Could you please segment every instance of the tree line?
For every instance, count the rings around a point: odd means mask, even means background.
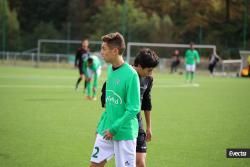
[[[238,50],[243,49],[250,50],[250,24],[250,3],[246,0],[149,0],[52,0],[24,0],[0,0],[0,11],[1,15],[0,19],[0,33],[1,43],[0,50],[17,51],[21,51],[36,47],[38,39],[44,38],[49,39],[61,39],[80,40],[86,36],[91,40],[99,40],[102,35],[110,32],[119,31],[125,36],[126,41],[141,42],[174,43],[188,43],[192,41],[198,44],[213,44],[217,46],[224,57],[233,58],[238,57]]]

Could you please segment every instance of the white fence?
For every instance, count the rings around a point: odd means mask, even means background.
[[[40,54],[39,57],[37,53],[33,53],[15,52],[0,52],[0,62],[3,64],[19,65],[22,66],[22,65],[27,66],[32,66],[36,67],[45,66],[59,67],[61,65],[70,65],[74,63],[74,55],[60,54]]]

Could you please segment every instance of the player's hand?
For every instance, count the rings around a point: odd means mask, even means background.
[[[89,82],[91,81],[91,78],[86,78],[86,81]]]
[[[95,93],[97,89],[95,88],[97,87],[93,87],[93,90]]]
[[[104,130],[104,134],[103,138],[107,140],[112,140],[113,135],[108,131],[110,130],[106,130],[105,132]]]
[[[152,133],[151,129],[147,129],[146,132],[146,141],[149,142],[150,142],[152,137]]]

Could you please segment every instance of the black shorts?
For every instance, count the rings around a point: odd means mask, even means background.
[[[147,149],[146,142],[146,134],[144,130],[143,129],[139,129],[137,140],[136,152],[139,153],[146,153]]]

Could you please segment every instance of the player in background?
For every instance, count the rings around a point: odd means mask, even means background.
[[[109,69],[106,84],[106,103],[105,110],[102,115],[97,128],[97,133],[93,151],[92,154],[90,167],[102,167],[106,164],[107,160],[111,159],[114,154],[115,156],[116,167],[122,167],[126,166],[135,167],[136,163],[136,139],[138,135],[138,121],[136,117],[140,110],[140,86],[138,74],[128,63],[124,62],[122,55],[125,49],[125,42],[123,36],[119,33],[111,33],[102,37],[102,41],[101,54],[106,62],[111,64],[113,66]]]
[[[185,52],[185,56],[186,72],[186,82],[188,83],[192,83],[194,78],[194,74],[196,69],[196,63],[200,63],[200,57],[198,52],[194,47],[194,43],[191,42],[190,44],[190,48]]]
[[[172,61],[170,71],[170,73],[174,73],[177,72],[178,67],[180,63],[180,55],[178,54],[180,54],[179,50],[176,49],[173,54],[172,57]]]
[[[215,75],[214,74],[214,70],[216,66],[220,59],[220,58],[214,51],[211,56],[209,58],[209,63],[208,68],[211,76]]]
[[[85,59],[84,63],[87,65],[83,65],[83,68],[87,68],[82,70],[85,71],[86,71],[85,74],[86,80],[86,92],[87,96],[86,96],[88,100],[96,100],[96,93],[98,84],[98,80],[101,74],[101,63],[98,57],[96,56],[90,56],[89,58]],[[91,83],[93,80],[93,84],[91,87]],[[92,91],[91,93],[91,89],[92,87]]]
[[[89,57],[89,43],[88,39],[83,39],[81,45],[82,45],[80,49],[79,47],[76,52],[75,59],[75,67],[77,67],[79,71],[79,75],[80,75],[75,85],[75,89],[77,90],[80,82],[81,82],[82,78],[83,80],[85,75],[83,69],[84,69],[83,67],[83,63],[86,58]],[[86,81],[85,79],[84,88],[84,92],[86,88]]]
[[[159,64],[159,58],[155,52],[147,48],[142,48],[139,52],[135,59],[134,64],[134,69],[136,70],[139,77],[140,83],[140,94],[141,106],[141,110],[144,110],[144,114],[146,123],[146,133],[143,126],[142,118],[141,113],[140,111],[137,115],[137,117],[139,125],[139,129],[138,133],[136,151],[136,166],[139,167],[146,167],[146,157],[147,147],[146,142],[152,141],[151,140],[152,135],[151,120],[151,112],[150,112],[152,108],[151,97],[151,91],[153,84],[152,70]],[[105,105],[105,96],[106,98],[105,92],[106,82],[105,82],[102,88],[102,94],[101,99],[102,107],[106,106]]]

